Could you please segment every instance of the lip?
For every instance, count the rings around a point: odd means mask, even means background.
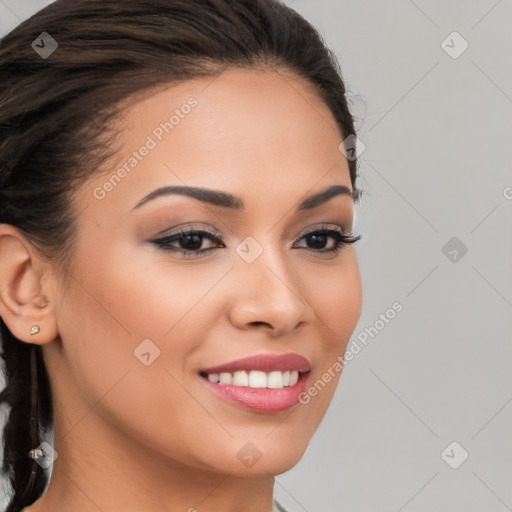
[[[299,396],[307,389],[307,383],[310,373],[299,373],[299,379],[295,385],[277,389],[265,388],[255,388],[210,382],[208,379],[201,377],[201,379],[208,388],[218,397],[242,408],[255,412],[269,414],[283,412],[295,406],[299,403]]]
[[[227,372],[232,373],[238,371],[246,371],[257,370],[266,372],[277,371],[295,370],[301,373],[309,372],[312,364],[304,357],[297,354],[289,353],[280,355],[266,354],[260,354],[241,359],[236,360],[220,365],[200,369],[199,373],[218,373]]]
[[[310,374],[311,364],[306,358],[297,354],[286,354],[280,355],[261,354],[202,369],[199,372],[202,382],[218,397],[244,409],[256,412],[269,414],[283,412],[297,405],[301,394],[305,392]],[[232,373],[239,371],[250,371],[257,370],[266,372],[294,370],[299,372],[299,378],[295,385],[282,388],[252,388],[248,386],[238,386],[211,382],[206,378],[206,374],[227,372]]]

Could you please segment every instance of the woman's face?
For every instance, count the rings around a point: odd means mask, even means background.
[[[297,464],[326,411],[340,375],[339,362],[360,316],[363,295],[354,245],[345,245],[333,252],[338,243],[333,235],[304,236],[311,230],[327,229],[350,234],[355,206],[349,194],[332,194],[298,208],[307,198],[333,187],[352,189],[346,157],[338,150],[342,140],[329,107],[293,74],[256,70],[228,70],[218,77],[194,80],[147,96],[127,111],[123,120],[122,149],[105,173],[96,175],[77,192],[78,236],[67,289],[55,298],[55,312],[60,338],[44,347],[55,399],[55,442],[87,444],[97,460],[127,450],[139,458],[244,476],[278,474]],[[150,194],[163,187],[189,187],[209,190],[194,197],[178,193]],[[316,394],[299,403],[298,396],[320,379]],[[212,238],[199,234],[171,239],[181,229],[210,233]],[[301,371],[296,385],[288,381],[286,371]],[[167,246],[155,243],[167,236]]]

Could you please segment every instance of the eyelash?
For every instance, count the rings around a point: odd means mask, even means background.
[[[152,241],[156,245],[163,250],[180,253],[186,256],[202,254],[215,249],[214,247],[206,249],[190,250],[170,247],[170,243],[178,241],[188,236],[196,235],[214,242],[220,242],[219,237],[215,234],[208,231],[193,229],[195,228],[186,228],[175,233]],[[331,249],[308,249],[314,252],[321,253],[331,253],[336,254],[341,250],[344,245],[350,245],[355,243],[361,239],[361,235],[354,236],[353,233],[346,234],[336,229],[320,227],[307,232],[298,240],[314,235],[327,235],[336,240],[336,246]]]

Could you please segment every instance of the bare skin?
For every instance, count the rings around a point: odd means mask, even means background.
[[[347,160],[338,148],[342,139],[330,110],[302,79],[290,73],[258,70],[226,70],[221,76],[190,81],[148,96],[127,111],[123,127],[123,148],[107,171],[93,176],[76,194],[78,239],[65,288],[51,263],[42,258],[15,227],[0,224],[0,313],[14,335],[24,342],[42,345],[54,395],[56,460],[47,493],[29,508],[29,512],[167,511],[271,512],[274,477],[293,467],[301,458],[326,411],[339,380],[340,372],[306,405],[299,404],[282,413],[259,413],[231,403],[211,393],[198,369],[257,354],[300,354],[311,362],[310,384],[320,378],[344,352],[361,314],[362,287],[354,244],[343,246],[338,253],[323,253],[303,235],[312,228],[331,228],[351,233],[355,203],[349,195],[338,195],[310,210],[294,211],[301,200],[332,185],[343,185],[352,190]],[[198,102],[160,142],[143,159],[113,187],[103,185],[145,142],[154,129],[193,96]],[[162,195],[134,209],[138,202],[155,189],[170,185],[200,187],[233,194],[244,201],[244,209],[234,210],[181,195]],[[213,248],[208,253],[185,255],[158,247],[151,241],[174,233],[179,226],[217,232],[220,243],[203,238],[200,249]],[[252,237],[264,251],[249,264],[235,250],[246,237]],[[147,338],[159,349],[161,354],[146,367],[133,352]],[[236,455],[248,441],[255,445],[263,457],[250,468]],[[42,329],[34,338],[28,333],[35,323]],[[324,245],[328,250],[337,244],[329,236]]]

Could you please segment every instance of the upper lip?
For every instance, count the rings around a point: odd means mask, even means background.
[[[281,371],[294,370],[302,373],[310,371],[311,365],[308,359],[300,355],[291,353],[282,355],[262,354],[236,360],[220,365],[200,369],[200,371],[209,374],[227,372],[232,373],[238,371],[246,371],[257,370],[266,372],[275,371]]]

